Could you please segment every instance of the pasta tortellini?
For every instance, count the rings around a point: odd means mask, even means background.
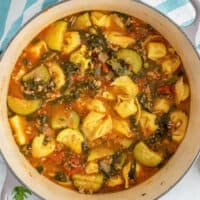
[[[185,131],[187,127],[188,118],[186,114],[182,111],[177,110],[173,112],[170,115],[170,119],[172,123],[172,140],[177,141],[175,142],[180,142],[183,138],[185,134]]]
[[[141,113],[141,117],[139,121],[142,129],[143,131],[144,136],[148,136],[152,134],[154,132],[155,132],[158,127],[158,125],[156,123],[156,115],[143,110]]]
[[[134,98],[128,97],[118,96],[118,101],[116,105],[115,104],[114,109],[122,118],[126,118],[130,116],[135,114],[137,111],[137,105],[135,103]]]
[[[183,81],[183,77],[182,77],[178,79],[175,85],[176,102],[178,104],[182,101],[186,100],[189,96],[189,88],[188,84],[184,83]]]
[[[86,137],[89,141],[92,141],[103,136],[108,133],[112,130],[112,120],[110,116],[103,113],[99,113],[94,111],[91,111],[86,117],[83,122],[82,129]]]
[[[121,90],[127,95],[132,96],[136,96],[138,94],[139,90],[137,84],[136,84],[127,76],[121,76],[117,78],[112,83],[111,85],[117,87]]]

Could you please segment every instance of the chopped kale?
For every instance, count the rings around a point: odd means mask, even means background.
[[[163,139],[164,137],[168,136],[168,126],[169,118],[169,114],[165,114],[161,116],[157,121],[157,123],[159,127],[152,136],[149,137],[144,141],[148,144],[154,144],[159,141]]]
[[[48,122],[48,117],[45,115],[38,115],[36,118],[36,120],[37,126],[40,132],[43,132],[45,124],[49,123]]]
[[[37,172],[41,174],[43,172],[44,168],[42,165],[40,165],[36,167],[36,170],[39,171]]]
[[[79,72],[79,66],[76,64],[69,61],[65,61],[67,62],[63,62],[62,65],[61,65],[66,76],[68,77],[72,75],[80,73]]]
[[[55,85],[53,81],[50,81],[48,84],[40,80],[38,81],[35,79],[32,79],[22,82],[23,86],[23,92],[24,96],[26,99],[30,99],[45,98],[45,94],[51,91],[55,88]]]
[[[133,22],[132,17],[127,15],[123,13],[117,12],[115,12],[120,18],[124,24],[128,32],[130,32],[131,31],[133,26]]]
[[[27,66],[29,63],[29,59],[26,57],[22,59],[22,62],[24,66]]]
[[[112,68],[112,69],[116,76],[121,76],[125,75],[129,76],[130,75],[131,77],[132,71],[127,68],[129,67],[123,60],[115,59],[117,58],[113,58],[107,61],[108,66],[109,64]]]
[[[135,179],[136,177],[136,164],[135,160],[132,160],[131,164],[131,168],[129,174],[129,178],[131,179]]]
[[[101,31],[101,30],[98,29],[97,32],[97,34],[89,33],[87,31],[87,33],[83,31],[80,31],[80,35],[82,39],[87,45],[91,50],[98,49],[100,51],[106,51],[104,52],[108,51],[107,43],[106,39]]]
[[[164,83],[167,85],[172,85],[178,80],[178,76],[176,75],[175,75],[171,77]]]
[[[27,144],[26,144],[22,146],[21,151],[25,156],[27,156],[31,155],[32,148],[31,143]]]
[[[55,176],[54,175],[54,179],[60,182],[67,182],[68,181],[68,177],[66,176],[64,172],[57,172]]]
[[[143,108],[144,109],[148,111],[151,111],[153,105],[152,98],[151,99],[150,95],[147,94],[143,92],[144,93],[140,93],[138,96],[138,99]]]
[[[98,162],[99,166],[99,171],[100,171],[104,174],[106,178],[110,178],[109,177],[114,175],[116,174],[116,170],[113,168],[112,163],[112,159],[113,158],[109,157],[107,158],[106,158],[102,160],[101,160]]]

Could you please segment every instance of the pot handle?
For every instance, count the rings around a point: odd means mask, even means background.
[[[12,173],[8,168],[7,166],[7,171],[6,178],[4,183],[3,188],[1,192],[0,199],[3,200],[8,200],[11,192],[13,188],[17,185],[21,185],[17,180]]]
[[[190,0],[190,1],[194,8],[196,12],[195,20],[194,20],[192,24],[184,27],[182,27],[182,29],[186,34],[194,46],[196,46],[195,41],[196,36],[198,29],[198,28],[200,25],[200,0]]]

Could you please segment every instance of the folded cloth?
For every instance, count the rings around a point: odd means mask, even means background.
[[[0,51],[2,51],[24,23],[25,23],[32,17],[45,8],[63,0],[5,0],[0,0],[0,13],[1,11],[0,20]],[[186,26],[192,23],[195,17],[195,11],[189,0],[141,0],[141,1],[154,7],[159,10],[170,18],[176,23],[181,26]],[[196,45],[200,54],[200,31],[199,29],[196,39]]]

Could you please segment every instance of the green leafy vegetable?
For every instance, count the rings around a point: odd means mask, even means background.
[[[57,172],[55,176],[54,175],[54,179],[60,182],[67,182],[68,180],[68,179],[65,174],[64,172]]]
[[[23,186],[17,186],[13,189],[12,194],[13,200],[24,200],[28,197],[27,196],[32,194],[31,191]]]

